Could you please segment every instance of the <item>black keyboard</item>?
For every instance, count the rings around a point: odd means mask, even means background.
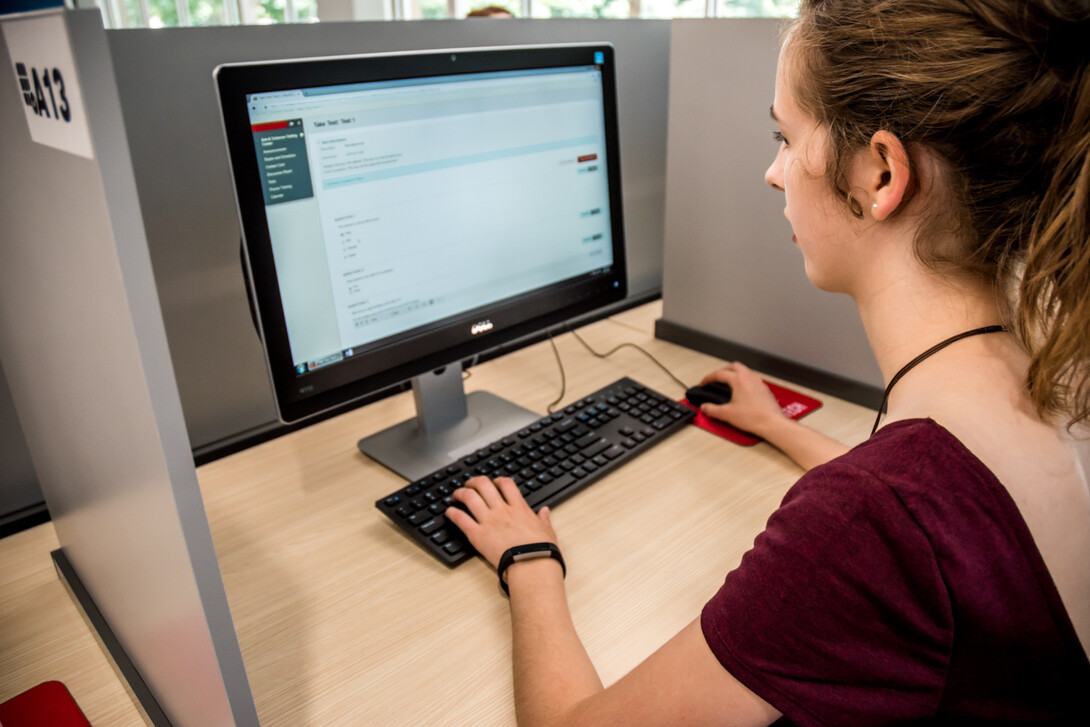
[[[412,539],[451,568],[476,554],[457,526],[447,520],[443,513],[452,504],[451,493],[473,476],[512,477],[534,511],[561,502],[626,463],[675,432],[696,416],[694,411],[625,377],[601,390],[483,448],[377,501],[375,505]]]

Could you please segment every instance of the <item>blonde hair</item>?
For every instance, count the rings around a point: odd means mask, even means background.
[[[892,131],[910,152],[924,147],[941,162],[945,202],[931,209],[914,243],[918,258],[933,269],[976,275],[1002,289],[1011,279],[1017,281],[1013,312],[1016,330],[1032,359],[1025,384],[1038,413],[1064,412],[1073,424],[1090,420],[1090,26],[1090,1],[1068,0],[804,0],[788,41],[792,61],[798,64],[794,91],[801,106],[828,129],[831,149],[828,177],[854,215],[862,214],[844,186],[843,161],[849,152],[867,146],[876,130]]]

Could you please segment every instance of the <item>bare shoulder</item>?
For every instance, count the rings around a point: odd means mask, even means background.
[[[1090,553],[1090,486],[1085,475],[1090,469],[1090,430],[1070,431],[1063,423],[1042,421],[1018,400],[999,398],[970,407],[943,407],[935,418],[988,467],[1014,500],[1056,585],[1085,650],[1090,656],[1090,571],[1085,568],[1086,553]]]
[[[1086,652],[1090,655],[1090,570],[1085,567],[1086,553],[1090,553],[1090,489],[1085,474],[1090,471],[1090,430],[1069,432],[1064,421],[1043,421],[1035,412],[1023,385],[1028,358],[1011,343],[996,339],[974,343],[921,367],[921,375],[910,381],[907,377],[898,407],[890,406],[891,419],[931,418],[948,430],[996,476],[1015,502],[1054,581]]]

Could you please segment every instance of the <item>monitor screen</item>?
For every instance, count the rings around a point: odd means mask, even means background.
[[[604,43],[293,60],[220,66],[216,79],[260,329],[280,418],[295,421],[618,300],[626,295],[613,51]]]

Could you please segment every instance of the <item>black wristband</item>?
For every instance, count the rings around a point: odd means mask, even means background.
[[[513,564],[521,561],[542,558],[552,558],[560,563],[563,575],[566,576],[566,567],[560,551],[557,545],[547,542],[541,542],[516,546],[505,551],[500,560],[497,569],[500,585],[505,594],[509,596],[509,589],[505,579],[506,570]]]

